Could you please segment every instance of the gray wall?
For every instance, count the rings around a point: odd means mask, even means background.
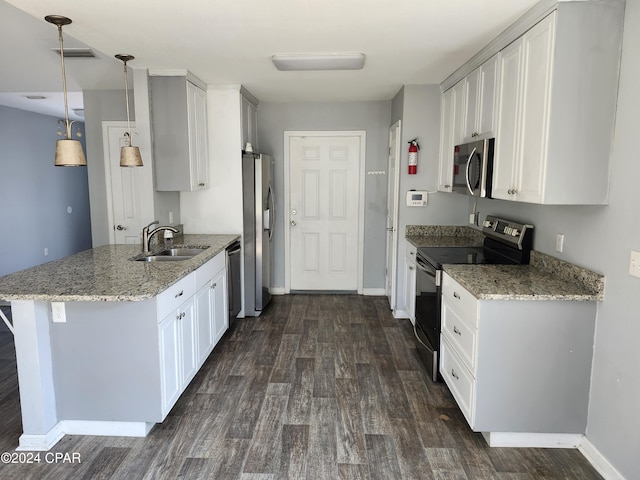
[[[87,157],[91,208],[92,242],[94,247],[109,243],[109,233],[106,184],[102,131],[102,121],[117,121],[126,120],[126,109],[124,99],[124,90],[84,90],[83,95],[84,99],[87,151]]]
[[[124,90],[85,90],[83,93],[84,99],[89,187],[91,210],[92,242],[94,247],[109,243],[109,228],[105,169],[103,148],[102,121],[126,121],[126,109],[124,99]],[[168,224],[168,211],[174,212],[174,223],[180,223],[180,192],[166,192],[144,191],[149,202],[153,202],[154,218],[149,218],[149,223],[156,218],[164,224]],[[135,120],[134,109],[130,108],[131,122]],[[149,154],[143,161],[148,162]]]
[[[397,93],[392,102],[392,121],[402,120],[401,147],[398,230],[397,285],[396,309],[404,310],[404,258],[406,254],[405,230],[407,225],[455,225],[464,224],[467,205],[466,197],[437,192],[439,161],[440,109],[440,89],[438,85],[406,85]],[[434,192],[428,195],[428,205],[424,207],[406,207],[406,192],[412,189]],[[417,173],[413,175],[408,175],[408,142],[416,137],[420,146]]]
[[[640,403],[640,358],[638,352],[638,340],[640,336],[640,279],[628,275],[630,250],[640,251],[640,161],[637,152],[640,69],[640,0],[627,0],[621,74],[608,206],[569,206],[563,207],[520,204],[497,200],[485,200],[478,203],[482,220],[487,213],[498,214],[531,222],[535,225],[534,248],[546,253],[601,273],[606,276],[605,298],[598,308],[587,434],[587,439],[628,479],[640,479],[640,423],[638,419],[638,407]],[[565,253],[555,252],[555,241],[557,232],[565,235]]]
[[[85,167],[54,167],[55,144],[57,139],[58,118],[0,106],[0,144],[2,148],[0,159],[0,221],[6,240],[3,244],[12,248],[0,250],[0,276],[70,255],[91,247],[91,236],[87,171]],[[45,247],[49,252],[48,257],[43,256]],[[67,213],[68,206],[73,210],[71,214]]]
[[[258,134],[261,150],[272,155],[275,161],[274,186],[277,196],[277,209],[279,213],[274,234],[273,284],[277,287],[284,287],[285,277],[284,239],[283,235],[286,212],[283,216],[284,166],[284,131],[293,130],[366,130],[366,148],[365,171],[387,171],[388,151],[388,131],[391,116],[391,102],[387,101],[372,102],[319,103],[260,103],[258,107]],[[384,288],[385,272],[385,228],[387,175],[367,175],[365,179],[364,262],[363,288]]]

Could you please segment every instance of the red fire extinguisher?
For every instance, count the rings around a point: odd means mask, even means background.
[[[408,142],[410,145],[409,149],[408,168],[408,174],[416,174],[417,170],[418,152],[420,148],[416,138]]]

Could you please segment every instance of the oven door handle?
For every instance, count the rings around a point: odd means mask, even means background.
[[[436,286],[440,286],[441,282],[440,281],[441,271],[434,268],[434,267],[427,263],[419,257],[416,257],[416,264],[417,268],[429,276],[434,278]]]

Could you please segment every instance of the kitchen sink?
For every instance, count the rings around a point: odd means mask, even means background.
[[[207,247],[203,248],[197,247],[174,247],[141,256],[134,257],[131,260],[146,262],[167,261],[184,261],[190,259],[206,250]]]

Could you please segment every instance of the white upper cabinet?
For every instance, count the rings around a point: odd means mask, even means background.
[[[466,120],[466,100],[467,84],[466,79],[462,79],[453,87],[443,93],[441,101],[441,121],[440,144],[440,154],[438,188],[439,191],[448,192],[452,192],[453,166],[453,162],[454,146],[463,142]]]
[[[499,63],[499,96],[492,197],[502,199],[541,204],[606,204],[608,199],[609,165],[613,138],[618,82],[623,14],[618,4],[586,1],[562,3],[552,12],[502,51]]]
[[[442,112],[439,191],[449,191],[451,145],[477,138],[495,137],[492,197],[507,200],[543,204],[607,204],[608,197],[610,161],[614,132],[624,15],[624,1],[581,0],[577,1],[540,2],[443,82]],[[457,104],[456,92],[448,93],[453,88],[465,93],[464,105]],[[462,124],[463,139],[458,139],[457,132]]]
[[[154,164],[157,191],[190,191],[207,189],[209,185],[208,170],[208,138],[206,93],[205,89],[191,81],[188,76],[150,76],[151,121],[153,134]]]
[[[464,142],[472,141],[477,138],[485,138],[493,136],[495,129],[495,112],[497,77],[497,73],[499,54],[496,54],[482,65],[466,76],[466,118],[464,124]]]
[[[544,203],[550,93],[551,85],[550,81],[555,33],[556,16],[555,11],[506,49],[501,64],[501,86],[503,90],[500,102],[500,119],[495,151],[493,197],[535,203]]]
[[[453,125],[455,102],[454,89],[452,88],[442,93],[441,106],[441,120],[440,143],[440,157],[439,168],[438,191],[449,192],[452,191],[454,138],[453,133],[454,130]]]
[[[241,91],[241,110],[242,132],[242,143],[241,148],[244,150],[247,143],[251,143],[254,152],[260,152],[258,143],[257,126],[257,101],[254,101],[252,97],[251,99],[247,91],[243,89]]]

